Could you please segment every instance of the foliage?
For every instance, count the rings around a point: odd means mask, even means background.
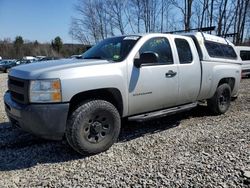
[[[58,35],[51,43],[52,49],[53,47],[54,51],[55,49],[58,54],[62,48],[63,44],[62,40]]]
[[[14,46],[17,57],[21,57],[23,54],[21,52],[22,45],[24,44],[24,41],[22,37],[21,36],[17,36],[15,39],[14,44]]]
[[[15,39],[14,44],[15,47],[21,47],[19,46],[23,45],[24,41],[22,37],[21,36],[17,36]]]
[[[22,56],[39,56],[60,57],[69,57],[73,55],[82,54],[89,46],[84,45],[80,44],[65,44],[59,45],[59,54],[58,52],[58,48],[54,49],[51,44],[45,43],[43,44],[38,42],[37,40],[33,42],[24,42],[24,40],[20,37],[16,37],[15,41],[13,42],[9,39],[5,39],[2,41],[0,41],[0,50],[1,54],[0,55],[2,58],[9,59],[20,59],[24,57]]]

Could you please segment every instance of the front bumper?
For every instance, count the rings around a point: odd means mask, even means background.
[[[68,114],[69,107],[69,103],[51,104],[33,104],[25,105],[17,103],[11,99],[10,93],[6,92],[4,96],[5,110],[10,121],[14,125],[26,131],[41,137],[43,138],[55,140],[61,140],[64,135],[66,127],[66,123]]]

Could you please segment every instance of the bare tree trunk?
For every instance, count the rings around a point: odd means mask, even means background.
[[[185,0],[184,3],[184,29],[187,30],[188,30],[189,27],[187,23],[187,0]]]
[[[208,6],[208,0],[203,0],[203,7],[201,19],[200,26],[198,27],[202,28],[203,27],[203,23],[206,10],[207,12]]]
[[[192,10],[192,6],[193,0],[187,0],[187,11],[186,15],[187,13],[186,19],[187,17],[185,30],[189,30],[191,25],[190,23],[191,23]]]
[[[140,26],[141,12],[141,1],[140,0],[136,0],[138,1],[136,2],[138,10],[136,11],[138,11],[137,14],[137,30],[139,34],[140,32]]]
[[[125,33],[125,28],[128,23],[124,23],[127,22],[122,15],[123,15],[125,8],[126,10],[127,3],[126,1],[122,3],[118,0],[110,0],[106,2],[108,3],[107,10],[106,10],[110,17],[110,21],[112,21],[116,24],[114,24],[121,34],[124,35]]]
[[[163,28],[164,16],[164,0],[161,0],[161,24],[160,31],[163,32]]]
[[[155,31],[156,27],[157,13],[157,8],[158,0],[144,0],[142,6],[142,19],[144,23],[145,31],[146,32],[150,32]]]
[[[244,11],[242,21],[240,32],[240,41],[238,42],[242,43],[244,38],[244,32],[246,19],[247,11],[249,4],[249,0],[246,0],[243,2],[244,6]]]
[[[211,0],[210,11],[210,27],[214,26],[213,25],[213,17],[214,11],[213,13],[214,9],[214,0]],[[210,33],[211,35],[211,30]]]
[[[237,23],[236,31],[237,35],[236,33],[236,38],[235,43],[238,44],[240,43],[241,31],[240,32],[241,26],[242,13],[244,4],[244,0],[238,0],[239,11],[238,12],[238,19],[236,25]]]
[[[239,14],[240,2],[241,1],[237,0],[236,9],[235,13],[234,26],[234,33],[237,33],[238,28],[238,22],[237,24]],[[236,42],[237,34],[235,36],[234,34],[233,41],[235,44]]]
[[[229,29],[231,28],[236,15],[236,11],[234,11],[233,13],[233,17],[232,15],[230,22],[226,25],[225,23],[225,28],[223,34],[224,32],[224,35],[228,34]]]
[[[179,5],[177,0],[173,0],[171,1],[173,5],[179,9],[180,9],[181,13],[183,14],[183,18],[184,28],[185,30],[189,30],[190,28],[191,19],[192,13],[192,6],[193,0],[184,0],[184,9],[183,7]]]
[[[219,8],[219,12],[218,25],[217,33],[219,36],[222,35],[222,27],[223,19],[225,19],[226,10],[227,6],[228,0],[224,0],[226,1],[221,1]]]

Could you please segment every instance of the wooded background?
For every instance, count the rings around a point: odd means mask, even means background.
[[[214,26],[217,28],[211,33],[223,37],[229,34],[234,34],[228,39],[237,45],[250,45],[250,0],[121,0],[78,0],[74,7],[77,16],[72,18],[71,24],[69,30],[69,34],[75,42],[80,44],[63,44],[63,40],[59,36],[52,40],[50,44],[41,44],[37,41],[25,41],[21,36],[17,36],[13,42],[8,38],[0,40],[0,55],[4,58],[12,58],[19,59],[25,56],[35,56],[40,55],[58,57],[68,57],[74,54],[80,54],[85,51],[88,46],[92,45],[101,40],[111,36],[129,34],[151,32],[167,32],[177,30],[188,30],[194,28],[209,27]]]
[[[245,40],[249,40],[250,16],[250,7],[249,0],[122,0],[78,0],[78,2],[75,6],[75,9],[79,16],[72,18],[70,33],[76,41],[86,44],[90,44],[105,38],[119,34],[126,34],[150,32],[167,32],[177,30],[188,30],[192,28],[199,28],[203,27],[216,26],[216,30],[213,34],[224,36],[230,33],[237,33],[231,40],[236,44],[240,44]]]
[[[59,36],[54,39],[53,39],[51,43],[40,43],[37,41],[31,42],[33,41],[24,41],[22,37],[21,36],[17,36],[13,42],[10,38],[5,38],[4,40],[0,41],[0,56],[4,59],[21,59],[25,56],[40,56],[57,57],[61,58],[62,57],[69,57],[73,55],[82,54],[88,47],[89,49],[89,45],[79,44],[63,44],[62,40]]]

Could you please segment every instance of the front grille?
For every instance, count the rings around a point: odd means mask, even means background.
[[[27,104],[28,102],[28,95],[29,81],[27,80],[22,79],[10,76],[9,77],[8,84],[8,88],[10,92],[12,100],[13,100],[19,103],[23,104]]]
[[[19,80],[14,80],[12,77],[11,79],[10,77],[9,82],[11,85],[15,85],[20,87],[24,87],[24,82]]]

